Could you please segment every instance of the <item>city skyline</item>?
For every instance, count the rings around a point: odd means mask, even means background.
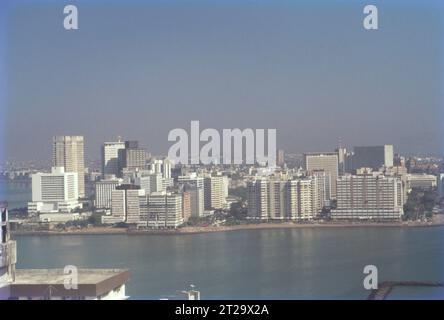
[[[204,3],[196,0],[196,6],[165,5],[153,0],[147,3],[130,2],[127,6],[107,6],[79,1],[80,29],[69,33],[61,25],[62,5],[51,1],[38,5],[39,14],[34,14],[33,7],[19,3],[10,12],[7,28],[10,35],[2,44],[8,64],[6,71],[8,82],[7,110],[8,120],[5,124],[4,157],[27,160],[29,152],[38,160],[46,159],[48,152],[46,141],[55,135],[84,135],[86,140],[85,152],[89,157],[96,154],[103,141],[112,141],[117,134],[129,140],[138,139],[152,154],[165,154],[169,147],[168,132],[176,127],[188,130],[190,120],[199,120],[205,128],[276,128],[278,148],[294,152],[310,152],[334,150],[340,140],[345,146],[394,144],[398,152],[408,154],[442,154],[442,69],[440,20],[439,3],[435,1],[401,6],[378,1],[381,29],[374,32],[362,29],[362,2],[350,3],[338,1],[321,7],[307,2],[297,6],[285,1],[248,3]]]
[[[163,313],[169,318],[266,315],[275,318],[295,311],[290,300],[444,300],[444,84],[444,0],[151,0],[0,0],[0,300],[173,300],[144,310],[147,315]]]
[[[303,157],[306,154],[324,154],[333,153],[338,154],[337,147],[345,148],[349,152],[354,152],[354,148],[372,148],[387,145],[387,143],[381,143],[381,145],[373,144],[365,145],[361,144],[353,145],[345,145],[342,141],[338,141],[338,144],[326,149],[322,149],[312,146],[308,148],[310,150],[289,150],[277,147],[277,153],[282,151],[287,155],[298,155]],[[102,162],[103,154],[103,149],[105,145],[120,143],[124,143],[125,139],[122,136],[116,135],[115,141],[111,141],[114,139],[109,139],[100,143],[97,150],[88,147],[88,140],[85,138],[84,142],[85,146],[85,161],[90,162]],[[7,162],[36,162],[42,164],[46,163],[51,166],[53,160],[53,156],[49,154],[43,156],[43,158],[29,158],[22,159],[11,157],[2,158],[4,165]],[[433,157],[440,158],[444,156],[444,153],[435,153],[431,152],[417,153],[404,153],[399,151],[396,145],[393,145],[393,154],[405,157]],[[152,153],[149,147],[140,140],[125,140],[127,141],[135,141],[139,142],[140,148],[147,151],[151,158],[162,157],[168,157],[168,151],[156,153]],[[51,154],[51,142],[54,137],[50,137],[49,142],[49,147],[45,145],[43,146],[49,150]],[[102,163],[97,169],[103,170]],[[201,142],[200,146],[206,145],[205,142]],[[171,147],[173,143],[169,141]],[[79,135],[72,135],[75,136],[85,136]],[[118,141],[119,137],[122,141]],[[85,169],[87,166],[85,162]],[[88,148],[90,152],[87,152]]]

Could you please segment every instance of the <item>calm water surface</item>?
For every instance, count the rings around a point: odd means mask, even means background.
[[[0,180],[0,201],[8,201],[8,209],[13,209],[27,207],[28,202],[32,201],[32,196],[31,185],[30,181],[26,182],[27,181],[8,181]]]
[[[132,274],[126,292],[134,299],[157,299],[174,294],[176,290],[187,289],[191,283],[200,288],[203,299],[308,299],[323,298],[346,299],[365,299],[369,293],[363,289],[363,269],[365,265],[377,265],[379,272],[379,280],[397,280],[444,281],[444,227],[422,228],[361,227],[357,228],[315,228],[256,230],[188,235],[83,235],[49,236],[17,236],[19,268],[62,267],[69,264],[81,267],[128,268]],[[396,291],[396,298],[443,298],[442,292],[437,295],[436,291],[402,291]]]

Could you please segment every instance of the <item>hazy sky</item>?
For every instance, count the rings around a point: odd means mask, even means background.
[[[4,37],[0,38],[1,76],[6,82],[6,97],[0,110],[3,117],[4,157],[19,159],[50,159],[51,137],[57,134],[85,135],[87,157],[98,158],[102,141],[113,141],[118,134],[127,139],[137,139],[153,153],[166,153],[172,143],[167,140],[168,132],[176,127],[189,130],[190,120],[200,120],[201,128],[276,128],[278,146],[290,152],[329,151],[336,147],[340,138],[345,146],[395,144],[395,152],[412,153],[442,153],[443,117],[443,6],[437,1],[282,1],[278,0],[198,1],[18,1],[6,11],[7,21],[0,24]],[[377,4],[379,11],[379,31],[366,31],[362,25],[364,4]],[[79,11],[79,30],[67,31],[63,28],[63,6],[76,3]]]

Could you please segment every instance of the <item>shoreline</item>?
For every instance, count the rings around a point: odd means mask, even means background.
[[[444,215],[435,221],[431,222],[415,222],[411,221],[407,222],[361,222],[347,223],[339,222],[335,223],[329,222],[325,223],[302,223],[286,222],[276,223],[272,222],[252,224],[225,226],[191,227],[183,227],[176,229],[167,229],[155,230],[151,229],[141,230],[136,230],[125,228],[99,227],[94,227],[83,229],[60,231],[62,230],[50,231],[52,230],[32,231],[11,231],[13,236],[57,235],[178,235],[195,234],[210,233],[229,232],[251,230],[281,229],[316,228],[366,228],[377,227],[385,228],[389,227],[406,228],[431,227],[437,227],[444,226]]]

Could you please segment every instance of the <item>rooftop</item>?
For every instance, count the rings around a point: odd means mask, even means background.
[[[15,297],[26,296],[31,297],[35,296],[39,297],[46,296],[51,292],[50,294],[54,296],[97,296],[102,295],[121,286],[127,282],[129,278],[129,271],[125,269],[86,269],[78,268],[78,289],[66,289],[64,285],[67,274],[61,269],[16,269],[15,281],[10,284],[11,296]]]
[[[63,286],[66,275],[63,269],[16,269],[16,276],[14,284],[62,284]],[[84,269],[78,269],[78,284],[97,284],[117,275],[128,272],[127,270],[123,269]]]

